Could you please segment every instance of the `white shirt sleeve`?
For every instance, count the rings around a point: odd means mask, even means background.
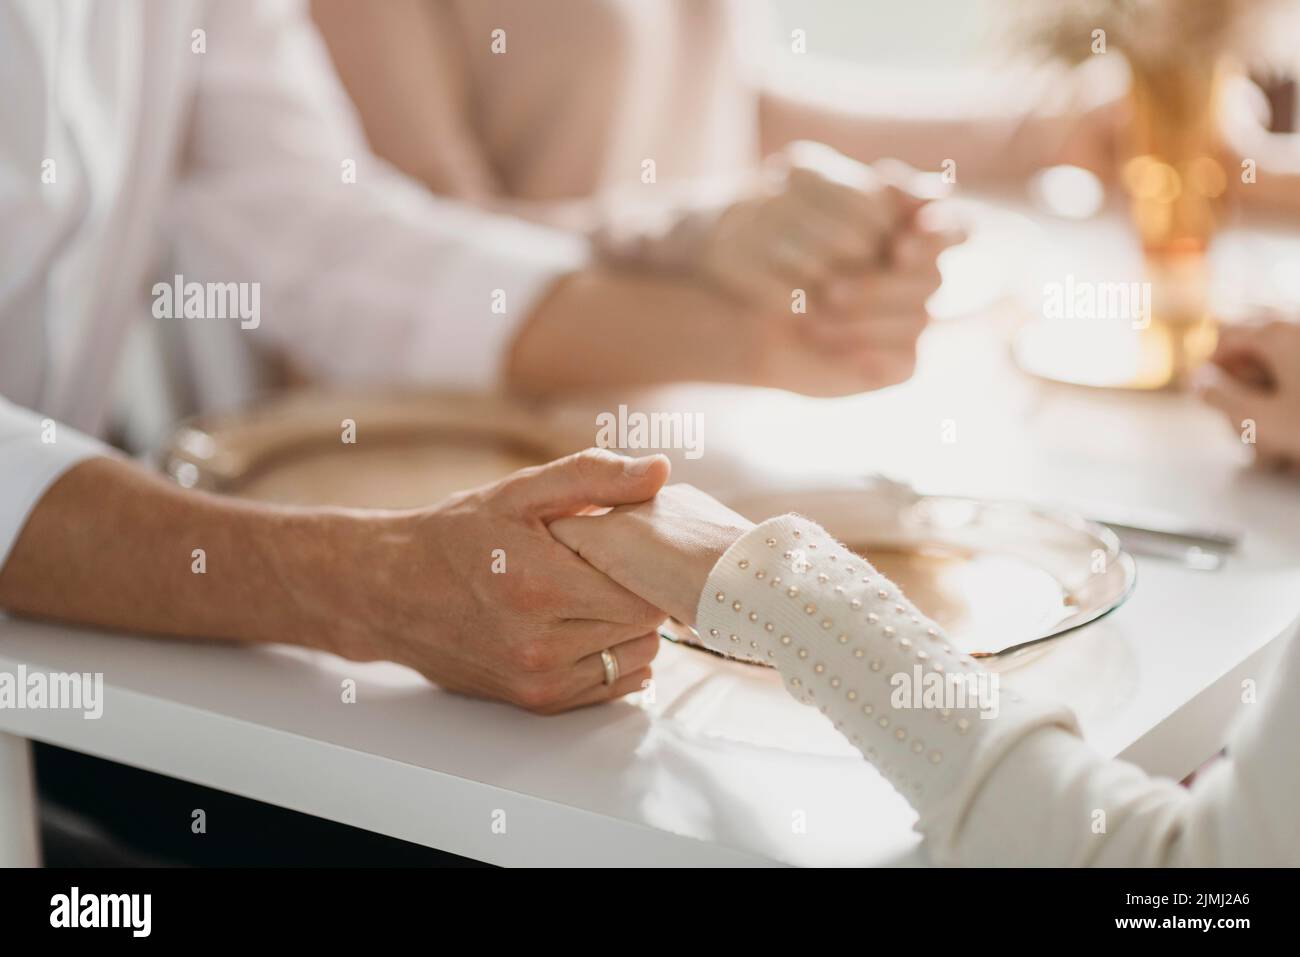
[[[247,333],[284,350],[304,371],[339,382],[477,389],[493,386],[516,329],[559,276],[583,267],[589,255],[585,239],[437,198],[369,153],[352,107],[333,73],[322,43],[297,2],[259,1],[210,4],[187,150],[169,224],[186,281],[260,283],[261,325]]]
[[[1273,694],[1257,705],[1229,739],[1228,755],[1200,777],[1190,791],[1171,781],[1153,780],[1135,766],[1097,756],[1079,737],[1072,714],[1060,706],[1028,700],[999,686],[992,701],[917,703],[916,696],[898,696],[899,675],[935,680],[981,673],[979,663],[950,649],[939,626],[925,618],[888,580],[814,524],[792,515],[767,521],[740,538],[715,565],[699,602],[697,630],[711,648],[763,657],[778,668],[791,695],[820,709],[913,804],[931,856],[940,863],[972,865],[1300,865],[1300,761],[1292,729],[1300,722],[1300,696],[1286,692],[1300,682],[1300,643],[1291,642]]]
[[[72,466],[88,458],[112,453],[108,447],[62,424],[15,405],[0,397],[0,569],[2,569],[32,510],[49,487]]]

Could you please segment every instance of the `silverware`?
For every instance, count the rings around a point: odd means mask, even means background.
[[[1189,569],[1203,571],[1216,571],[1226,562],[1228,551],[1220,549],[1208,549],[1196,544],[1187,544],[1160,532],[1132,529],[1124,530],[1116,526],[1108,526],[1117,534],[1125,550],[1134,555],[1177,561]]]
[[[1241,543],[1241,533],[1233,529],[1198,526],[1177,516],[1153,512],[1099,512],[1095,509],[1087,509],[1091,518],[1111,528],[1120,539],[1126,549],[1135,554],[1177,561],[1190,569],[1208,571],[1218,570]]]

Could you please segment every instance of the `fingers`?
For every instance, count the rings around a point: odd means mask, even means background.
[[[1213,358],[1216,361],[1239,353],[1250,352],[1257,348],[1258,332],[1256,327],[1246,324],[1225,324],[1220,326],[1216,348]]]
[[[650,678],[650,666],[660,647],[660,637],[654,632],[602,648],[568,666],[549,671],[524,672],[515,682],[512,700],[528,710],[543,714],[553,714],[584,705],[618,697],[640,689],[643,682]],[[605,669],[600,653],[604,649],[614,657],[618,676],[612,684],[605,684]]]
[[[1277,387],[1277,381],[1268,361],[1253,353],[1245,351],[1216,352],[1213,361],[1233,379],[1256,390],[1271,392]]]
[[[940,253],[965,235],[960,230],[933,232],[909,229],[890,240],[886,256],[888,263],[886,268],[836,276],[823,286],[822,297],[830,312],[817,314],[834,322],[890,313],[924,315],[924,304],[939,288],[943,279],[937,261]]]
[[[1265,324],[1254,322],[1239,322],[1220,326],[1215,355],[1216,362],[1219,358],[1243,354],[1257,354],[1266,348],[1264,328]]]
[[[618,699],[635,692],[644,691],[652,679],[652,670],[646,668],[624,676],[612,686],[598,686],[557,705],[553,709],[542,713],[554,714]]]
[[[1222,369],[1212,365],[1208,365],[1199,370],[1195,382],[1195,391],[1206,403],[1225,413],[1235,428],[1242,428],[1245,420],[1258,420],[1269,416],[1273,402],[1269,395],[1235,378]]]
[[[648,668],[660,649],[661,639],[657,632],[652,632],[623,643],[606,648],[615,660],[617,677],[615,683],[624,676],[637,673]],[[579,660],[573,671],[578,686],[574,691],[575,695],[604,685],[605,677],[604,665],[599,651]]]
[[[658,624],[665,616],[659,609],[619,584],[581,558],[557,541],[553,587],[557,594],[551,609],[558,619],[587,619],[625,625],[637,626],[644,631]]]
[[[548,526],[552,535],[557,541],[576,554],[582,555],[584,542],[590,541],[592,534],[598,534],[598,529],[592,524],[592,519],[598,516],[577,516],[557,519]]]
[[[551,635],[544,639],[555,647],[553,669],[574,666],[581,660],[605,650],[648,635],[657,633],[659,627],[667,616],[660,611],[648,619],[652,624],[638,623],[621,624],[594,620],[566,620],[555,624]]]
[[[1287,341],[1298,335],[1295,324],[1282,320],[1271,320],[1221,325],[1213,361],[1236,378],[1256,388],[1270,390],[1284,384],[1278,381],[1280,369],[1300,364],[1300,342]]]
[[[1239,430],[1243,441],[1253,445],[1257,464],[1266,468],[1289,469],[1300,456],[1300,443],[1297,439],[1294,414],[1288,415],[1286,400],[1278,398],[1276,393],[1261,390],[1217,367],[1209,365],[1198,370],[1194,384],[1197,394],[1208,404],[1224,412],[1234,430]]]
[[[925,270],[915,273],[876,274],[842,281],[845,285],[851,283],[857,288],[852,294],[842,295],[838,289],[838,282],[828,290],[828,298],[834,294],[840,302],[848,302],[851,296],[855,297],[852,308],[842,308],[837,311],[814,313],[815,317],[825,318],[835,323],[859,321],[867,317],[895,314],[922,314],[927,301],[938,289],[941,283],[937,270]]]
[[[848,259],[864,259],[877,253],[882,244],[902,223],[902,215],[894,193],[879,188],[859,189],[829,180],[816,171],[798,169],[791,172],[790,189],[790,206],[809,219],[819,223],[823,232],[835,235],[837,246],[842,247],[839,256]]]
[[[893,271],[929,271],[938,279],[933,259],[944,249],[965,237],[959,230],[924,225],[918,214],[928,211],[928,199],[913,194],[904,186],[885,185],[873,169],[819,143],[794,143],[783,152],[787,165],[778,193],[738,203],[721,218],[704,268],[729,291],[748,302],[770,309],[786,309],[796,288],[836,309],[851,309],[860,304],[860,287],[837,280],[861,276],[882,263],[894,262]],[[898,178],[916,177],[914,170],[898,174]]]
[[[1198,371],[1195,386],[1196,392],[1209,404],[1231,415],[1240,410],[1256,395],[1255,391],[1229,375],[1224,370],[1211,366],[1207,366]]]
[[[592,505],[609,506],[645,501],[653,497],[667,480],[670,470],[669,460],[662,454],[630,459],[607,450],[592,448],[538,467],[523,470],[506,480],[501,489],[502,500],[517,511],[545,521],[558,516],[570,514]]]
[[[798,233],[803,243],[824,267],[819,278],[824,279],[833,271],[847,272],[867,269],[881,258],[888,238],[888,227],[885,223],[864,225],[851,219],[842,203],[837,211],[828,211],[805,205],[796,210],[790,228]]]
[[[824,144],[804,141],[790,144],[785,151],[792,162],[788,178],[790,191],[801,196],[828,215],[838,219],[846,217],[851,224],[874,234],[887,235],[913,220],[914,216],[934,197],[926,176],[898,161],[888,161],[867,165],[851,158]]]
[[[927,326],[926,316],[922,307],[904,315],[883,315],[849,321],[830,321],[809,323],[807,329],[808,337],[820,347],[832,349],[914,349],[919,338]]]
[[[911,211],[898,191],[882,185],[872,168],[856,161],[821,143],[799,142],[788,145],[783,155],[789,164],[780,194],[763,203],[756,225],[756,243],[769,272],[775,272],[788,286],[808,289],[826,281],[836,271],[865,269],[880,258],[887,242]]]
[[[753,249],[746,255],[741,248],[733,259],[736,268],[760,272],[766,281],[775,282],[781,288],[781,298],[787,302],[792,288],[816,289],[838,269],[862,270],[882,254],[885,235],[880,228],[863,229],[847,218],[843,202],[837,215],[830,215],[815,208],[804,198],[790,194],[771,201],[758,217],[754,225],[754,234],[743,239],[743,243]]]
[[[772,210],[772,222],[767,228],[762,251],[764,272],[780,280],[785,289],[817,287],[830,276],[833,266],[827,250],[801,215],[781,216],[779,210]]]
[[[893,266],[888,271],[835,279],[825,287],[824,294],[829,310],[815,312],[812,324],[816,340],[829,345],[847,345],[876,342],[904,344],[917,338],[928,320],[925,304],[941,285],[942,277],[934,258],[945,240],[913,235],[910,242],[899,244],[900,251]]]

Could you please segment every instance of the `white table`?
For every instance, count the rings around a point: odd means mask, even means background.
[[[0,620],[0,669],[103,671],[106,683],[105,717],[95,722],[69,712],[0,711],[0,858],[11,862],[35,859],[26,740],[37,739],[492,863],[505,864],[872,864],[921,862],[907,804],[812,710],[794,704],[770,673],[668,645],[657,660],[653,701],[634,696],[614,705],[548,719],[444,693],[395,664],[360,665],[290,648],[245,649],[202,643],[167,642]],[[718,490],[750,483],[886,471],[936,490],[1088,505],[1148,506],[1245,530],[1244,547],[1223,569],[1210,574],[1139,558],[1139,587],[1125,606],[1097,623],[1051,642],[1014,669],[1020,686],[1066,699],[1079,712],[1086,737],[1103,753],[1129,758],[1154,773],[1183,777],[1216,751],[1248,677],[1267,689],[1270,658],[1296,627],[1300,592],[1300,486],[1246,469],[1247,454],[1227,425],[1186,396],[1097,394],[1034,382],[1015,374],[988,322],[943,322],[927,335],[920,374],[906,386],[877,395],[821,402],[781,394],[689,389],[661,392],[654,407],[706,410],[706,455],[677,474]],[[356,679],[357,703],[342,704],[340,682]],[[957,442],[940,441],[945,419],[956,422]]]

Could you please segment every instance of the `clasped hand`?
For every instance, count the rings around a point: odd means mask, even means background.
[[[698,268],[703,277],[721,290],[755,308],[762,317],[754,331],[768,362],[757,378],[763,383],[810,394],[839,395],[904,382],[914,370],[917,340],[928,322],[927,301],[940,286],[939,253],[965,238],[961,230],[943,223],[942,210],[928,205],[923,175],[901,163],[864,165],[819,143],[799,142],[791,144],[770,161],[766,186],[725,209],[703,242]]]
[[[670,470],[666,457],[625,458],[608,451],[591,449],[548,464],[523,470],[493,484],[456,495],[432,508],[386,515],[380,535],[368,535],[370,546],[342,543],[349,560],[365,570],[358,589],[341,589],[332,606],[333,648],[351,659],[388,659],[409,665],[449,691],[506,701],[536,713],[553,714],[615,698],[645,688],[659,644],[657,626],[669,615],[691,623],[700,590],[717,559],[750,523],[689,486],[663,487]],[[612,654],[619,676],[610,684],[602,652]]]

